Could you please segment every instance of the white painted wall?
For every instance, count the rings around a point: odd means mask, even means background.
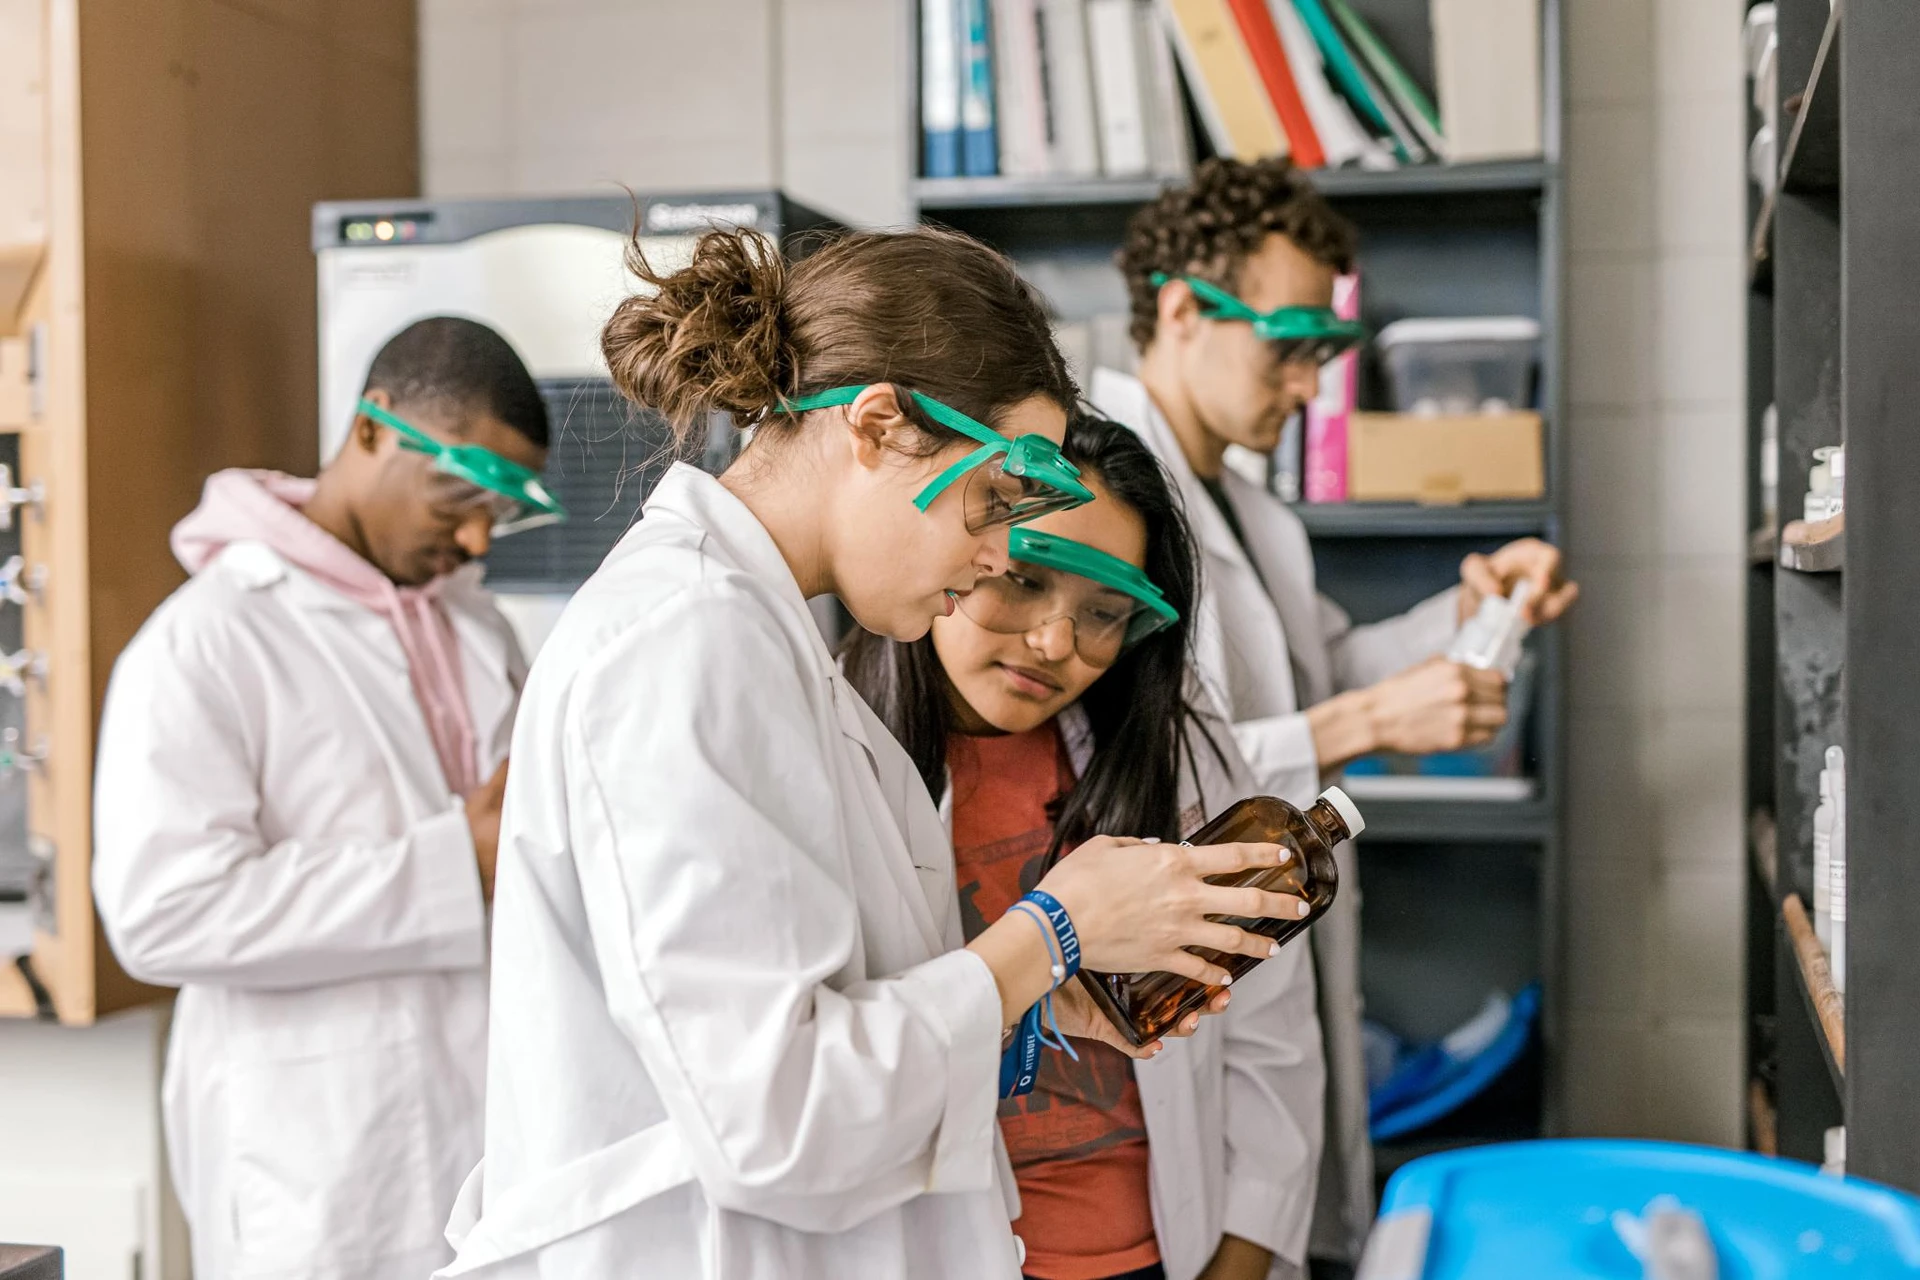
[[[158,1111],[158,1087],[164,1055],[166,1010],[149,1008],[111,1017],[90,1029],[0,1020],[0,1240],[64,1246],[68,1280],[183,1280],[189,1273],[184,1227],[167,1189]]]
[[[905,4],[896,0],[420,0],[422,155],[424,190],[435,196],[573,193],[607,190],[615,184],[664,191],[777,186],[830,214],[867,225],[899,225],[909,218],[906,189],[911,150],[905,101]]]

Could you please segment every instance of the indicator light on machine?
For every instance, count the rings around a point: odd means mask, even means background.
[[[375,238],[383,242],[394,239],[395,227],[391,221],[382,219],[373,224],[373,233]]]

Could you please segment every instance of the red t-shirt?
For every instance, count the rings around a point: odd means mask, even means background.
[[[1103,1280],[1159,1262],[1150,1208],[1147,1140],[1143,1110],[1130,1059],[1112,1047],[1075,1039],[1078,1063],[1063,1052],[1045,1049],[1033,1092],[1000,1102],[1000,1118],[1022,1199],[1022,1216],[1013,1226],[1027,1247],[1025,1273],[1048,1280]],[[1037,883],[1054,832],[1049,809],[1075,782],[1058,730],[1050,723],[1022,734],[991,737],[949,736],[948,761],[953,791],[953,830],[958,894],[965,936],[973,938]]]

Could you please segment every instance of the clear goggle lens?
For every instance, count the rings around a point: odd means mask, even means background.
[[[1064,618],[1070,623],[1076,652],[1087,665],[1103,669],[1111,666],[1130,645],[1167,625],[1167,620],[1133,597],[1072,573],[1016,560],[1002,576],[980,579],[971,593],[959,599],[959,608],[975,625],[1000,634],[1030,634]]]
[[[533,507],[509,496],[479,486],[450,470],[444,457],[432,458],[432,473],[429,492],[430,505],[436,514],[454,521],[464,521],[477,509],[484,509],[488,514],[491,537],[498,538],[560,522],[563,518],[560,514]]]
[[[1020,524],[1079,505],[1081,500],[1075,495],[1058,489],[1032,476],[1012,474],[1008,469],[1009,455],[1003,453],[990,458],[967,473],[962,491],[965,522],[968,532],[976,535],[995,528]]]
[[[1280,364],[1312,364],[1318,368],[1357,348],[1362,343],[1359,338],[1329,337],[1283,338],[1270,340],[1268,344]]]

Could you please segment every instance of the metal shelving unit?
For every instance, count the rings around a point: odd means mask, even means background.
[[[1912,944],[1912,921],[1920,910],[1920,801],[1910,777],[1920,753],[1920,690],[1913,681],[1920,617],[1909,583],[1920,554],[1920,442],[1910,418],[1920,399],[1920,317],[1911,304],[1920,286],[1920,244],[1911,233],[1920,177],[1910,160],[1920,147],[1920,8],[1899,0],[1778,0],[1780,119],[1789,124],[1777,191],[1752,193],[1754,272],[1749,312],[1750,525],[1759,544],[1759,418],[1768,400],[1778,405],[1781,520],[1792,516],[1815,447],[1845,443],[1849,461],[1844,522],[1784,528],[1776,556],[1754,556],[1749,574],[1748,797],[1755,816],[1748,914],[1748,1052],[1756,1145],[1775,1131],[1780,1155],[1818,1162],[1828,1126],[1846,1124],[1848,1172],[1920,1192],[1920,948]],[[1847,748],[1847,991],[1837,992],[1802,903],[1812,900],[1812,818],[1822,753],[1835,742]],[[1772,830],[1776,855],[1766,860],[1759,837]]]
[[[1360,622],[1393,615],[1456,580],[1460,558],[1522,536],[1558,537],[1562,528],[1565,401],[1561,346],[1564,194],[1561,168],[1561,0],[1543,0],[1545,156],[1532,161],[1318,173],[1315,184],[1360,227],[1363,317],[1374,330],[1403,316],[1522,314],[1542,324],[1539,404],[1547,424],[1548,492],[1541,501],[1471,503],[1456,507],[1346,503],[1295,507],[1314,540],[1321,586]],[[1555,628],[1536,637],[1541,664],[1525,748],[1538,793],[1521,801],[1369,800],[1365,975],[1369,1008],[1406,1035],[1436,1037],[1476,1012],[1489,987],[1545,980],[1547,995],[1543,1040],[1485,1101],[1450,1125],[1381,1148],[1380,1167],[1388,1171],[1407,1153],[1555,1131],[1546,1067],[1557,1041],[1563,786],[1563,643]],[[918,180],[911,189],[920,218],[968,232],[1008,253],[1066,321],[1126,310],[1126,294],[1112,261],[1132,212],[1162,191],[1166,180],[1049,180],[962,178]],[[1355,7],[1406,58],[1414,77],[1432,85],[1428,0],[1355,0]],[[1427,928],[1430,904],[1455,898],[1461,874],[1486,887],[1467,924]],[[1385,402],[1380,371],[1363,362],[1361,400],[1368,408]]]

